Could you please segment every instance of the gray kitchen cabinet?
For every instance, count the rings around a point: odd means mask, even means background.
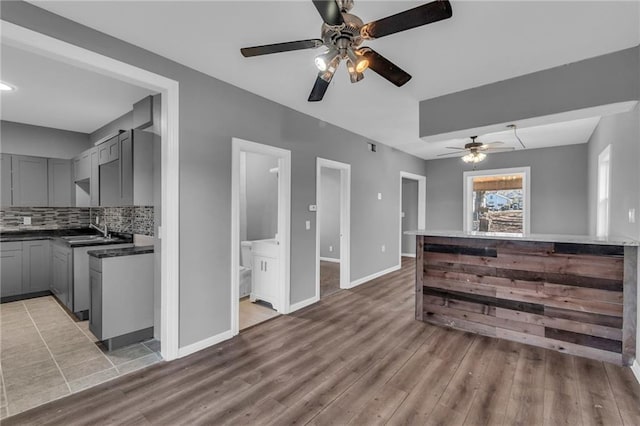
[[[15,206],[39,207],[48,205],[48,179],[47,158],[13,155],[11,157],[12,183],[12,204]]]
[[[67,308],[72,309],[72,276],[73,272],[72,265],[72,249],[64,243],[58,243],[54,242],[52,249],[52,280],[50,289],[60,302],[64,304]]]
[[[100,196],[100,206],[153,205],[153,134],[141,131],[133,130],[119,134],[119,140],[120,148],[118,160],[100,165],[99,172]]]
[[[90,289],[90,310],[89,329],[98,339],[105,342],[109,350],[124,344],[129,344],[137,340],[142,340],[153,337],[154,313],[154,274],[153,270],[154,260],[153,253],[135,255],[101,258],[90,257],[89,265]]]
[[[72,189],[72,164],[71,160],[58,159],[48,158],[48,205],[51,207],[70,207],[75,205],[75,202]]]
[[[93,148],[90,153],[90,206],[95,207],[100,206],[100,188],[99,165],[99,154],[97,148]]]
[[[85,180],[90,179],[91,175],[91,149],[83,152],[79,155],[73,159],[74,173],[74,181],[76,182]]]
[[[0,245],[0,297],[5,297],[18,295],[22,293],[23,269],[22,242],[2,242]]]
[[[117,160],[119,157],[119,151],[120,147],[119,140],[119,136],[117,135],[97,146],[98,154],[98,164],[101,165]]]
[[[50,287],[51,257],[49,240],[38,240],[34,241],[22,241],[23,270],[23,275],[22,294],[27,294],[48,291]]]
[[[12,186],[11,159],[11,155],[5,154],[0,154],[0,177],[1,183],[0,206],[4,207],[12,205]]]

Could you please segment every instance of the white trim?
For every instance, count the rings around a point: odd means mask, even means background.
[[[291,218],[291,151],[284,149],[240,139],[233,137],[232,143],[231,216],[232,221],[231,228],[231,297],[230,301],[231,307],[231,332],[233,337],[239,333],[239,304],[240,232],[239,227],[240,204],[239,200],[240,182],[240,152],[249,152],[273,156],[278,158],[279,177],[278,184],[278,231],[277,238],[280,250],[279,274],[282,283],[277,303],[273,305],[274,309],[283,314],[289,313],[290,309],[290,240]]]
[[[289,314],[318,302],[319,298],[315,296],[310,298],[294,304],[290,305],[290,307]]]
[[[630,367],[638,383],[640,383],[640,364],[639,364],[637,359],[635,359],[633,363]]]
[[[226,331],[218,334],[194,343],[183,347],[180,347],[178,351],[178,357],[184,357],[209,347],[217,344],[221,342],[232,338],[233,334],[231,330]]]
[[[497,176],[519,174],[523,174],[523,187],[524,191],[523,206],[524,221],[523,226],[523,234],[526,235],[530,233],[531,210],[530,167],[525,167],[506,168],[500,169],[467,171],[463,173],[463,230],[469,233],[472,229],[472,215],[470,214],[469,207],[472,203],[472,197],[473,191],[471,178],[481,176]]]
[[[165,360],[172,360],[179,356],[179,211],[180,207],[179,186],[179,82],[126,63],[2,20],[2,38],[6,43],[47,57],[62,60],[66,63],[161,93],[162,124],[161,129],[162,192],[161,215],[162,225],[159,229],[161,249],[161,354]]]
[[[612,145],[609,144],[599,153],[597,166],[596,209],[596,237],[605,238],[609,236],[610,228],[610,215],[611,210],[610,206],[611,194],[611,182],[612,174],[611,170],[612,158]],[[600,205],[604,200],[604,206]],[[603,175],[603,167],[605,174]]]
[[[400,171],[399,188],[399,212],[398,216],[399,224],[399,239],[398,254],[399,252],[398,264],[401,264],[401,257],[406,255],[401,253],[402,249],[402,203],[403,199],[402,182],[403,179],[410,179],[418,182],[418,229],[426,229],[426,177],[408,172]],[[415,257],[414,253],[413,257]]]
[[[408,257],[415,258],[416,256],[416,254],[414,253],[401,253],[401,257]]]
[[[320,260],[323,261],[335,263],[340,263],[340,259],[339,258],[321,257],[320,256]]]
[[[320,195],[321,191],[321,168],[327,168],[336,169],[340,171],[340,264],[340,289],[351,288],[350,277],[350,213],[351,191],[351,165],[349,164],[317,157],[316,162],[316,204],[317,208],[316,221],[316,266],[315,297],[320,299],[320,220],[322,212]]]
[[[351,282],[349,288],[353,288],[357,286],[361,285],[367,282],[380,277],[387,274],[401,269],[401,265],[399,264],[383,270],[382,270],[370,275],[358,279]]]

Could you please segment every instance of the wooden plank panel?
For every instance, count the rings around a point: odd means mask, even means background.
[[[454,245],[462,247],[491,248],[495,249],[498,245],[498,240],[492,239],[474,239],[466,238],[444,237],[437,237],[425,236],[425,244],[433,244],[450,245]]]
[[[580,312],[548,306],[544,308],[544,315],[553,318],[557,318],[566,319],[574,321],[605,326],[615,328],[622,329],[623,323],[623,319],[619,317],[592,313]]]
[[[550,328],[546,328],[544,334],[545,337],[562,341],[595,348],[618,353],[622,353],[622,342],[614,340],[597,337],[584,334]]]
[[[543,314],[545,309],[543,305],[504,299],[500,299],[479,295],[474,295],[466,293],[443,290],[427,287],[423,287],[423,294],[442,297],[448,299],[449,301],[454,299],[479,304],[485,304],[494,307],[502,307],[502,308],[534,313]]]
[[[533,345],[560,352],[575,355],[582,356],[615,364],[620,365],[622,361],[621,355],[616,353],[588,347],[582,346],[575,344],[518,332],[504,329],[496,329],[496,337],[502,338],[527,344]]]
[[[424,304],[425,316],[429,317],[432,314],[438,314],[457,319],[484,324],[489,326],[498,327],[540,336],[545,336],[545,327],[539,325],[510,320],[480,313],[475,313],[462,311],[448,307]]]
[[[612,291],[589,288],[583,288],[579,287],[548,283],[543,283],[543,290],[545,294],[550,296],[571,297],[577,299],[593,299],[605,302],[622,304],[623,300],[623,293],[618,291]]]
[[[608,339],[622,341],[622,330],[618,328],[608,327],[594,324],[590,324],[559,318],[555,318],[529,313],[500,308],[496,308],[496,317],[503,318],[523,322],[535,324],[542,326],[549,327],[606,338]]]
[[[623,320],[624,324],[623,333],[623,361],[624,365],[631,365],[636,357],[636,338],[637,316],[637,288],[638,266],[638,247],[625,246],[624,269],[624,309]]]
[[[610,245],[588,244],[564,243],[554,243],[554,251],[559,254],[578,254],[587,255],[610,256],[624,256],[624,246]]]
[[[598,361],[582,358],[577,358],[574,360],[576,368],[579,393],[578,398],[579,409],[582,413],[582,418],[584,426],[609,425],[618,425],[622,424],[622,419],[611,390],[603,363]]]
[[[440,314],[426,314],[424,317],[425,322],[436,325],[453,328],[478,334],[491,337],[496,337],[496,327],[460,319]]]
[[[493,286],[468,282],[464,282],[446,279],[438,279],[428,276],[426,276],[423,283],[424,287],[440,288],[440,289],[456,291],[464,293],[473,294],[491,297],[496,297],[496,288]]]
[[[554,243],[550,242],[515,241],[513,240],[498,240],[497,247],[500,253],[523,253],[528,255],[541,256],[550,256],[554,251]]]
[[[551,273],[545,273],[543,281],[550,283],[581,287],[620,292],[623,291],[623,281],[604,278],[583,277],[574,275]]]
[[[522,289],[517,289],[497,288],[496,297],[500,299],[515,300],[529,303],[542,304],[546,307],[558,308],[575,311],[592,313],[612,316],[617,317],[622,317],[623,311],[623,305],[615,303],[604,302],[597,300],[576,299],[570,297],[550,296]]]
[[[461,254],[465,255],[474,256],[497,257],[497,251],[495,248],[483,247],[468,247],[456,245],[451,245],[435,244],[429,243],[424,245],[424,252],[442,253],[455,254]]]
[[[422,306],[422,298],[424,270],[424,265],[423,250],[425,237],[417,234],[416,241],[415,284],[415,316],[416,320],[423,321],[422,314],[423,311]]]
[[[430,268],[425,271],[425,276],[429,278],[440,279],[448,279],[456,281],[467,282],[502,287],[515,288],[519,288],[531,290],[542,290],[544,283],[536,281],[528,281],[510,278],[466,273],[433,269]]]

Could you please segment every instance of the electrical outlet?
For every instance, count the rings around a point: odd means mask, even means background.
[[[386,247],[387,246],[383,245],[381,247],[381,251],[383,254],[386,250]]]
[[[333,252],[333,246],[329,246],[329,252]]]
[[[310,220],[307,220],[305,223],[306,230],[310,230],[311,228],[311,224]]]
[[[382,200],[382,193],[379,192],[377,195],[378,200]]]
[[[24,217],[23,218],[23,224],[26,225],[31,225],[32,223],[31,217],[26,216]]]
[[[628,214],[628,219],[631,224],[635,223],[636,219],[636,212],[635,208],[630,208]]]

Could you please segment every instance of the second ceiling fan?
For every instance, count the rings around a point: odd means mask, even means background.
[[[353,6],[353,0],[312,0],[324,22],[321,29],[321,38],[280,43],[242,48],[241,52],[244,57],[249,57],[282,52],[315,48],[326,46],[328,50],[314,59],[319,72],[308,100],[312,102],[322,100],[327,89],[340,62],[345,59],[352,84],[364,79],[363,71],[369,68],[398,87],[402,86],[410,80],[412,76],[369,47],[361,46],[362,42],[379,38],[452,17],[452,10],[450,2],[446,0],[437,0],[394,15],[364,24],[362,20],[349,12]]]

